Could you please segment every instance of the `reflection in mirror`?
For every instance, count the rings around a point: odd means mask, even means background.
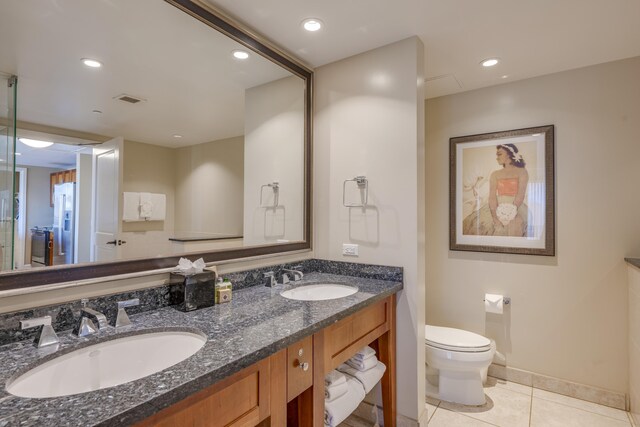
[[[59,0],[55,2],[2,0],[0,19],[0,40],[13,40],[0,46],[0,72],[17,75],[17,140],[15,158],[16,214],[13,241],[3,240],[4,253],[12,253],[13,261],[1,265],[3,270],[171,256],[229,248],[303,241],[305,237],[305,80],[167,3],[154,0],[115,0],[105,1]],[[12,127],[6,109],[0,111],[0,129]],[[249,53],[246,59],[235,58],[238,51]],[[11,174],[11,166],[6,161],[0,165]],[[88,66],[84,59],[97,61]]]

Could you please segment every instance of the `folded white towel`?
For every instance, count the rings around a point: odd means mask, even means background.
[[[325,387],[325,401],[332,401],[344,395],[348,390],[348,386],[346,380],[338,384],[330,385]]]
[[[148,219],[152,216],[154,206],[151,197],[151,193],[146,193],[142,192],[144,193],[140,193],[140,217],[144,219]]]
[[[368,346],[365,346],[356,353],[352,358],[353,359],[358,361],[362,361],[370,358],[375,356],[376,354],[375,350]]]
[[[123,216],[122,220],[126,222],[140,221],[144,220],[139,216],[140,195],[139,193],[129,192],[123,192]]]
[[[332,401],[325,401],[324,425],[328,427],[335,427],[347,418],[358,406],[365,396],[365,391],[361,383],[357,380],[351,377],[346,379],[346,383],[348,387],[348,391],[342,396]]]
[[[356,369],[360,371],[366,371],[373,368],[377,365],[378,361],[377,357],[370,357],[372,358],[365,359],[361,361],[356,360],[352,358],[352,359],[347,360],[347,364]]]
[[[380,380],[386,369],[386,367],[383,363],[378,361],[376,366],[366,371],[360,371],[347,364],[340,365],[337,369],[342,372],[357,379],[363,386],[366,393],[369,393]]]
[[[340,372],[336,370],[332,370],[332,371],[328,373],[325,377],[325,385],[328,387],[338,385],[344,383],[346,383],[346,379],[343,373]]]

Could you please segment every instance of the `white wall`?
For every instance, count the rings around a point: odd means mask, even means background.
[[[304,83],[300,78],[293,76],[248,89],[245,93],[245,121],[244,236],[245,245],[263,244],[286,240],[291,241],[301,241],[304,236],[304,91]],[[260,207],[261,185],[279,181],[279,202],[277,207]],[[263,188],[263,206],[274,206],[274,192],[269,188]]]
[[[398,413],[415,421],[424,415],[424,305],[424,277],[420,266],[425,261],[420,249],[423,238],[420,217],[424,205],[421,173],[423,168],[424,106],[422,88],[417,88],[417,82],[422,82],[423,46],[419,38],[411,38],[321,67],[316,70],[314,144],[314,241],[316,257],[326,259],[400,266],[404,267],[404,290],[398,295],[397,314],[397,332],[398,360],[397,371]],[[369,205],[366,209],[342,207],[343,181],[364,174],[369,181]],[[342,257],[342,243],[359,243],[359,258]]]
[[[241,136],[217,141],[180,148],[175,150],[174,164],[176,176],[176,192],[175,229],[178,235],[182,232],[205,232],[209,234],[242,235],[243,229],[243,187],[244,165],[244,138]]]
[[[629,380],[630,410],[636,424],[640,426],[640,268],[630,265],[627,267],[629,284],[628,293],[629,325]]]
[[[499,351],[506,354],[508,366],[624,393],[628,390],[627,329],[627,275],[624,256],[640,252],[640,199],[638,195],[640,147],[640,58],[634,58],[429,100],[426,104],[427,136],[427,300],[427,323],[468,329],[496,339]],[[556,125],[556,229],[557,257],[545,257],[448,251],[449,182],[449,137],[520,128],[548,124]],[[512,296],[512,307],[498,320],[485,316],[482,296],[487,292]]]
[[[121,259],[147,258],[155,256],[173,254],[169,238],[173,237],[175,214],[175,149],[131,141],[125,141],[123,159],[123,187],[121,192],[144,192],[166,194],[166,216],[164,221],[128,222],[122,222],[122,239],[128,243],[121,247]]]

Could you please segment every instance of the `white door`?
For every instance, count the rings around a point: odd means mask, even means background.
[[[91,260],[100,262],[115,261],[121,259],[120,255],[122,242],[120,238],[121,233],[120,208],[119,198],[122,181],[122,159],[123,137],[118,137],[93,148],[93,184],[92,207],[92,230],[93,240]]]

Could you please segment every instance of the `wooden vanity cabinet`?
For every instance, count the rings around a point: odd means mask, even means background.
[[[270,358],[267,358],[229,377],[138,423],[137,427],[155,426],[160,427],[254,427],[269,416],[270,398]]]
[[[221,381],[197,393],[137,424],[138,427],[158,426],[163,427],[201,426],[212,427],[285,427],[324,427],[324,376],[351,357],[362,347],[369,344],[376,349],[378,359],[386,365],[387,369],[381,381],[385,426],[392,427],[396,426],[395,365],[395,294],[371,305],[355,313]]]

